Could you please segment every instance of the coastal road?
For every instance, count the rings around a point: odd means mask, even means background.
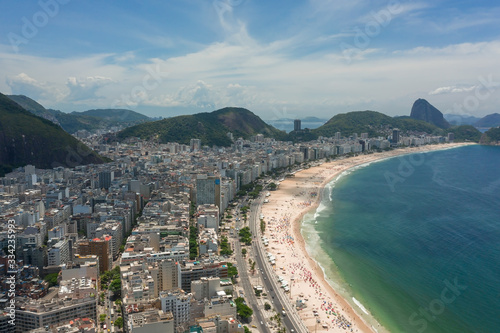
[[[234,247],[235,255],[237,263],[239,278],[241,285],[239,284],[235,287],[238,289],[234,292],[239,296],[239,291],[242,287],[243,289],[247,305],[251,307],[253,311],[253,316],[252,325],[258,326],[259,332],[270,332],[269,328],[266,326],[266,322],[265,317],[262,312],[264,310],[258,306],[257,299],[256,297],[248,275],[247,261],[242,257],[241,252],[241,246],[238,235],[238,232],[235,233]],[[238,230],[243,227],[241,219],[236,224]]]
[[[267,261],[266,251],[261,241],[260,224],[260,212],[265,196],[261,195],[253,201],[250,207],[249,222],[250,228],[252,233],[255,237],[253,242],[254,250],[254,258],[261,272],[264,285],[269,292],[273,301],[273,304],[280,315],[285,310],[286,315],[282,317],[282,321],[288,332],[302,332],[307,333],[308,331],[304,324],[296,312],[292,303],[292,300],[289,300],[289,296],[283,291],[278,283],[276,275]]]

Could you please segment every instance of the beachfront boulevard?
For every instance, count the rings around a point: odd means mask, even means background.
[[[246,304],[251,307],[254,313],[252,323],[253,325],[258,327],[259,332],[270,332],[267,326],[259,324],[265,322],[265,318],[262,312],[263,308],[258,306],[257,298],[256,298],[248,273],[248,269],[246,260],[242,257],[241,250],[241,243],[237,240],[234,242],[235,246],[235,254],[236,258],[241,286],[239,284],[237,293],[239,297],[242,297],[241,289],[243,289],[246,300],[250,303]],[[241,220],[237,222],[237,229],[243,228]]]
[[[250,207],[250,214],[249,221],[251,230],[253,235],[256,235],[254,239],[253,246],[254,259],[256,261],[262,275],[261,280],[262,284],[272,300],[272,304],[278,314],[282,315],[281,320],[288,332],[309,332],[296,312],[287,294],[286,295],[278,282],[278,277],[266,259],[265,249],[263,247],[259,225],[261,208],[264,202],[265,196],[261,195],[253,201]]]

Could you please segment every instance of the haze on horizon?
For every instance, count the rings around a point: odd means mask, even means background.
[[[336,114],[356,110],[375,110],[391,115],[409,115],[412,103],[418,98],[425,98],[444,113],[466,114],[478,117],[497,112],[500,99],[500,20],[500,5],[492,1],[371,1],[303,0],[277,1],[247,0],[192,0],[103,2],[99,1],[42,0],[29,2],[3,2],[0,18],[1,25],[0,46],[0,92],[7,94],[24,94],[47,107],[67,112],[101,108],[127,108],[151,116],[167,117],[214,110],[227,106],[245,107],[265,120],[311,117],[329,118]]]

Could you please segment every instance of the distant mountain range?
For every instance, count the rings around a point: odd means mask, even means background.
[[[108,160],[99,155],[66,132],[59,126],[48,120],[35,115],[27,111],[11,99],[0,93],[0,177],[14,168],[30,164],[34,165],[38,168],[51,168],[59,166],[70,167],[85,164],[100,164]]]
[[[106,130],[114,126],[128,127],[143,122],[152,121],[149,117],[133,111],[125,109],[98,109],[81,112],[64,113],[58,110],[47,109],[35,101],[24,95],[8,95],[8,97],[20,105],[25,109],[36,115],[46,119],[61,126],[64,130],[71,134],[81,130],[86,130],[91,132],[100,129]]]
[[[386,137],[392,134],[392,129],[397,128],[405,135],[419,135],[423,134],[446,135],[451,132],[455,134],[456,140],[462,140],[479,141],[481,133],[472,126],[457,126],[444,129],[424,120],[418,120],[407,117],[391,117],[376,111],[356,111],[334,116],[324,124],[314,129],[304,129],[300,131],[292,131],[287,134],[267,124],[249,110],[241,108],[226,108],[209,113],[204,113],[170,118],[138,125],[127,128],[117,134],[117,138],[121,140],[131,137],[138,137],[144,139],[154,139],[162,143],[173,142],[188,144],[191,138],[201,139],[203,145],[229,146],[232,142],[227,135],[228,131],[233,133],[234,138],[242,137],[246,139],[253,135],[260,133],[276,139],[297,142],[313,140],[320,136],[333,137],[336,132],[341,132],[342,136],[349,136],[355,134],[368,133],[368,137]],[[425,101],[423,111],[429,114],[426,119],[436,121],[443,119],[441,112]],[[283,119],[292,123],[294,119]],[[417,107],[415,112],[419,112]]]
[[[449,124],[453,126],[464,125],[474,125],[481,118],[479,118],[472,116],[463,115],[451,114],[443,114],[444,118],[448,121]]]
[[[282,140],[286,138],[286,133],[275,128],[267,124],[260,118],[247,109],[234,107],[229,107],[208,113],[200,113],[192,115],[185,115],[137,125],[127,128],[117,134],[118,139],[124,139],[130,137],[138,137],[144,139],[155,139],[162,143],[173,142],[188,144],[193,137],[201,140],[202,145],[230,146],[232,142],[226,133],[231,132],[235,140],[240,137],[247,139],[252,135],[261,134],[278,140]]]
[[[472,125],[478,128],[487,128],[496,127],[500,126],[500,113],[493,113],[482,118],[478,118],[473,116],[458,115],[452,114],[445,114],[444,116],[447,121],[452,125]]]
[[[496,113],[485,116],[474,123],[475,128],[476,127],[481,128],[487,128],[496,127],[500,126],[500,114]]]
[[[333,137],[338,132],[345,137],[355,134],[367,133],[369,137],[388,137],[394,128],[399,128],[403,135],[417,135],[428,134],[444,136],[454,132],[456,140],[466,140],[478,142],[482,134],[471,125],[454,126],[450,127],[439,110],[426,101],[419,99],[413,105],[410,117],[391,117],[377,111],[355,111],[336,115],[317,128],[309,129],[303,125],[301,131],[286,132],[269,125],[250,111],[244,108],[230,107],[211,112],[180,116],[154,121],[145,122],[150,118],[129,110],[92,110],[67,114],[60,111],[46,109],[38,103],[25,96],[9,96],[1,95],[0,106],[1,113],[0,124],[0,162],[3,170],[31,163],[40,168],[52,167],[56,165],[68,166],[73,164],[102,163],[103,159],[61,129],[72,132],[82,129],[91,129],[119,124],[125,125],[135,122],[144,122],[129,127],[117,133],[115,138],[121,140],[132,137],[155,140],[162,143],[173,142],[188,144],[192,138],[199,138],[203,145],[230,146],[233,142],[227,134],[232,132],[234,140],[240,137],[247,139],[254,135],[259,134],[279,140],[298,142],[313,140],[320,136]],[[309,121],[321,123],[324,119],[310,117],[302,119],[302,125]],[[483,136],[484,141],[495,141],[495,132],[491,131],[487,136]],[[76,151],[78,161],[72,161],[71,156]],[[285,119],[292,124],[294,119]],[[22,108],[30,109],[31,113]],[[493,122],[490,116],[489,123]]]

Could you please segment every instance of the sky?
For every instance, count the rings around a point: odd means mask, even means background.
[[[67,112],[101,108],[126,108],[154,117],[165,117],[211,111],[228,106],[245,107],[265,120],[313,116],[328,119],[339,113],[363,110],[374,110],[393,116],[410,114],[412,103],[419,98],[424,98],[443,112],[480,117],[500,110],[500,2],[473,0],[452,1],[354,0],[349,1],[329,0],[144,0],[97,1],[67,0],[14,1],[0,0],[0,92],[7,94],[23,94],[50,108]]]

